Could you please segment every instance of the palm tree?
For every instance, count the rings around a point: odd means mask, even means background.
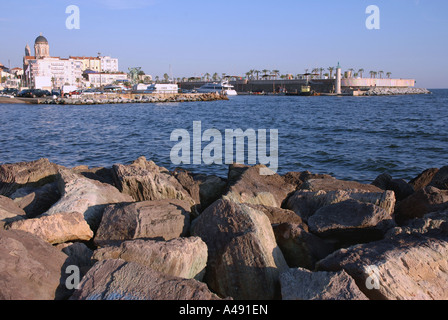
[[[323,72],[325,69],[321,67],[322,68],[319,68],[320,76],[321,80],[323,77]]]
[[[382,77],[384,73],[384,71],[379,71],[378,73],[381,79],[382,79]]]
[[[169,76],[166,72],[163,76],[164,79],[167,83],[169,79]]]
[[[386,75],[388,78],[389,80],[391,77],[392,73],[391,72],[387,72]]]
[[[213,80],[216,81],[217,81],[219,77],[218,73],[215,72],[212,77]]]
[[[156,76],[155,79],[156,83],[158,83],[160,78],[158,77],[160,76]]]
[[[335,68],[334,67],[330,67],[326,69],[330,72],[330,80],[332,77],[332,75]]]
[[[256,80],[259,80],[259,73],[260,73],[262,72],[258,70],[254,70],[254,74],[256,74]]]
[[[273,73],[275,78],[277,79],[277,78],[280,73],[280,71],[278,70],[272,70],[272,74]]]
[[[365,70],[361,68],[361,69],[358,70],[358,74],[359,73],[361,78],[363,78],[363,74]]]
[[[351,77],[353,77],[354,69],[353,68],[349,68],[348,70],[350,73]]]
[[[211,80],[210,79],[210,76],[212,76],[208,73],[207,73],[204,75],[207,81]]]
[[[265,69],[261,71],[263,72],[263,74],[265,77],[266,78],[268,72],[269,74],[270,70]]]
[[[371,78],[374,78],[375,71],[370,71],[369,73]]]

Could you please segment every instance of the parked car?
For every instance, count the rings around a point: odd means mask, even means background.
[[[22,91],[16,96],[20,97],[35,98],[51,96],[52,95],[50,91],[46,90],[36,89],[27,89]]]
[[[1,91],[0,90],[0,94],[15,96],[18,94],[18,89],[12,88],[7,88],[5,89]]]
[[[33,90],[31,89],[27,89],[20,91],[17,95],[17,97],[32,97],[33,93]]]

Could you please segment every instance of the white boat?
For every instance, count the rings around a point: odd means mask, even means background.
[[[220,93],[230,96],[236,96],[237,94],[236,90],[234,90],[234,87],[224,80],[223,82],[218,83],[214,82],[212,83],[208,83],[202,86],[198,89],[197,90],[198,93],[209,93],[213,92]]]

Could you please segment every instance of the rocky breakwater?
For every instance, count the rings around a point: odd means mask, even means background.
[[[215,93],[193,93],[191,94],[164,94],[120,95],[109,95],[105,96],[85,95],[63,98],[59,98],[55,99],[51,98],[38,100],[38,104],[76,105],[85,105],[108,104],[118,104],[141,103],[168,103],[191,102],[205,101],[228,100],[228,96]]]
[[[357,300],[380,299],[448,299],[448,167],[428,169],[410,181],[398,180],[384,173],[370,184],[338,180],[328,175],[305,172],[292,172],[282,175],[263,176],[259,174],[261,166],[230,165],[227,178],[198,174],[180,169],[171,172],[141,157],[129,164],[117,164],[109,168],[63,167],[46,160],[0,165],[0,299],[79,299],[204,300],[232,299],[237,300]],[[66,270],[79,270],[79,287],[73,288],[74,275]]]
[[[369,96],[390,95],[406,95],[425,94],[430,94],[432,93],[428,90],[423,88],[415,88],[411,87],[405,88],[384,88],[377,87],[370,89],[363,94]]]

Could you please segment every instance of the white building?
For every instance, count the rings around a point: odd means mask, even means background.
[[[128,75],[125,73],[119,72],[115,72],[117,73],[89,73],[88,76],[88,80],[93,87],[99,87],[112,84],[117,81],[119,82],[123,82],[128,81]]]
[[[79,87],[82,81],[82,63],[72,59],[63,59],[55,57],[48,57],[39,59],[29,60],[29,64],[26,72],[29,86],[35,88],[43,89],[55,88],[60,88],[64,85],[75,85]]]
[[[75,85],[79,87],[81,85],[82,77],[82,62],[72,59],[64,59],[57,57],[51,57],[48,42],[46,38],[41,35],[35,40],[34,49],[35,55],[31,57],[30,48],[27,44],[25,49],[24,66],[24,85],[28,87],[43,89],[61,88],[64,85]]]
[[[103,56],[105,57],[100,57],[101,61],[101,71],[104,72],[117,72],[119,71],[118,66],[118,59],[116,58],[112,58],[108,56]]]

